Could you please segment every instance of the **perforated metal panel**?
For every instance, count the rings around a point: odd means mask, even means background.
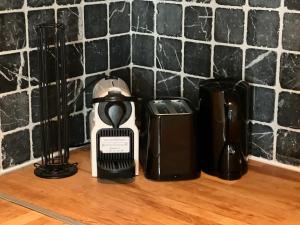
[[[111,128],[106,128],[108,129],[102,129],[98,131],[97,136],[97,151],[98,159],[102,161],[103,160],[107,160],[111,161],[118,160],[133,160],[134,158],[134,151],[133,153],[134,145],[134,134],[132,130],[127,128],[119,128],[115,129]],[[129,153],[103,153],[100,149],[100,137],[129,137],[130,139],[130,148]]]

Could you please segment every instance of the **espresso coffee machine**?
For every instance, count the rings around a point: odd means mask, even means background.
[[[128,87],[124,81],[118,78],[111,78],[107,77],[100,80],[95,86],[93,90],[93,109],[90,115],[91,149],[91,154],[92,176],[105,179],[124,179],[131,178],[138,174],[138,161],[139,137],[138,130],[135,124],[135,106]]]
[[[202,171],[219,177],[223,179],[232,180],[238,179],[247,172],[248,138],[248,111],[249,87],[247,83],[243,81],[225,80],[217,80],[213,79],[201,83],[200,88],[199,131],[199,152]]]

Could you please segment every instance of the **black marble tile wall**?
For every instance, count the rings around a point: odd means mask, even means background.
[[[300,19],[300,2],[295,0],[173,0],[168,1],[162,0],[105,1],[101,0],[23,0],[9,1],[0,1],[0,133],[1,157],[0,171],[40,156],[38,137],[39,129],[39,104],[38,87],[39,77],[37,55],[37,35],[35,27],[41,23],[58,21],[65,24],[67,45],[66,50],[68,84],[72,134],[70,136],[70,143],[75,146],[89,141],[88,117],[92,107],[91,98],[92,86],[74,103],[80,91],[89,83],[104,73],[123,78],[137,97],[152,98],[163,96],[182,96],[191,100],[194,106],[198,108],[198,92],[203,80],[214,78],[229,78],[248,81],[251,87],[250,99],[249,150],[253,156],[279,163],[299,166],[300,156],[300,111],[300,37],[299,33]],[[18,148],[12,148],[12,143],[16,140],[20,143]],[[55,103],[55,95],[50,93],[49,101]],[[50,56],[48,60],[54,63],[54,58]],[[53,68],[49,68],[49,73],[53,73]]]
[[[65,50],[66,62],[65,66],[67,79],[68,101],[70,117],[70,146],[77,146],[89,142],[88,116],[92,106],[91,97],[92,85],[84,95],[80,93],[86,85],[101,74],[109,74],[120,77],[126,81],[129,86],[131,85],[131,70],[130,66],[131,60],[131,1],[73,0],[0,0],[0,7],[0,149],[0,173],[17,165],[41,156],[40,103],[38,83],[40,79],[37,45],[38,41],[37,26],[44,23],[62,23],[65,27],[66,46]],[[144,66],[153,66],[154,62],[154,40],[152,36],[137,38],[136,42],[142,52],[144,45],[149,45],[143,59],[137,58]],[[50,107],[56,104],[56,86],[52,85],[49,90],[49,114],[54,120],[50,125],[54,137],[57,124],[55,120],[55,107]],[[152,2],[148,2],[149,10],[152,3],[152,13],[145,15],[145,23],[138,16],[139,29],[153,29],[153,18],[154,8]],[[47,63],[54,65],[55,61],[55,51],[51,46],[47,59]],[[48,66],[49,81],[53,82],[55,78],[55,66]],[[50,32],[47,36],[48,40],[53,43]],[[54,148],[57,140],[50,140]],[[152,49],[152,55],[148,54]]]
[[[254,156],[280,163],[299,165],[300,148],[292,147],[291,151],[285,150],[292,142],[299,146],[300,142],[300,73],[300,1],[292,0],[192,0],[164,1],[133,0],[132,7],[132,81],[134,94],[143,97],[178,96],[182,96],[191,100],[196,109],[199,103],[199,88],[203,80],[214,78],[228,78],[247,81],[250,85],[249,128],[249,152]]]

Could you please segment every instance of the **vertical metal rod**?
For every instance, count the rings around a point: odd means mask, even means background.
[[[50,92],[50,78],[48,72],[48,67],[49,55],[50,51],[49,46],[47,42],[47,37],[48,31],[47,33],[47,28],[43,27],[43,36],[44,44],[43,42],[44,48],[44,72],[45,76],[44,77],[45,84],[45,88],[43,89],[45,94],[44,95],[44,100],[43,100],[45,108],[45,116],[46,136],[47,154],[50,158],[50,160],[53,165],[54,160],[53,159],[53,150],[51,149],[50,128],[50,124],[49,105],[49,101],[48,103]]]
[[[67,102],[67,87],[66,83],[65,64],[65,43],[64,39],[65,31],[64,27],[62,25],[60,35],[61,35],[60,40],[60,44],[61,48],[60,48],[61,68],[61,76],[62,86],[61,84],[62,92],[62,109],[64,125],[64,154],[64,163],[67,163],[69,158],[69,142],[68,125],[69,127],[68,121],[69,117],[68,119],[69,114]]]
[[[43,97],[44,79],[43,81],[44,73],[43,75],[44,72],[42,68],[43,61],[43,57],[42,50],[43,47],[42,42],[43,44],[42,35],[42,28],[40,27],[39,26],[37,30],[39,34],[39,40],[38,38],[39,43],[38,48],[39,48],[38,55],[39,71],[41,72],[40,76],[39,81],[40,86],[39,87],[40,113],[41,134],[41,138],[42,156],[42,161],[43,165],[45,163],[47,164],[47,156],[45,150],[46,150],[45,135],[44,113],[43,101]],[[45,160],[46,162],[44,162],[44,158]]]
[[[61,135],[61,124],[62,120],[61,116],[61,93],[60,74],[60,62],[61,58],[59,52],[59,30],[56,26],[55,29],[55,53],[55,64],[56,84],[56,95],[57,119],[57,127],[58,125],[57,134],[57,150],[59,154],[59,158],[60,162],[58,163],[62,163],[62,154]]]
[[[42,80],[43,84],[42,93],[43,93],[42,97],[43,110],[44,108],[42,118],[44,124],[45,134],[44,139],[45,137],[45,152],[47,156],[48,157],[50,156],[49,153],[49,122],[48,103],[48,85],[47,66],[47,54],[48,50],[47,47],[46,32],[45,28],[42,28],[42,62],[44,66],[43,65]],[[47,165],[51,159],[51,156],[49,160],[47,157],[46,163]]]

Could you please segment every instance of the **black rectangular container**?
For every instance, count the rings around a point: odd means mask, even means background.
[[[198,138],[199,142],[199,152],[202,171],[212,175],[217,176],[223,179],[232,180],[238,179],[247,172],[248,140],[248,120],[249,98],[249,85],[244,81],[238,81],[226,79],[222,80],[217,80],[214,79],[203,82],[200,88],[200,97],[199,126],[199,134]]]
[[[145,176],[150,179],[157,180],[180,180],[197,178],[200,173],[197,166],[196,124],[195,120],[196,116],[185,100],[179,99],[173,100],[157,100],[149,101],[146,105],[144,133],[145,135],[140,152],[140,160],[145,172]]]

